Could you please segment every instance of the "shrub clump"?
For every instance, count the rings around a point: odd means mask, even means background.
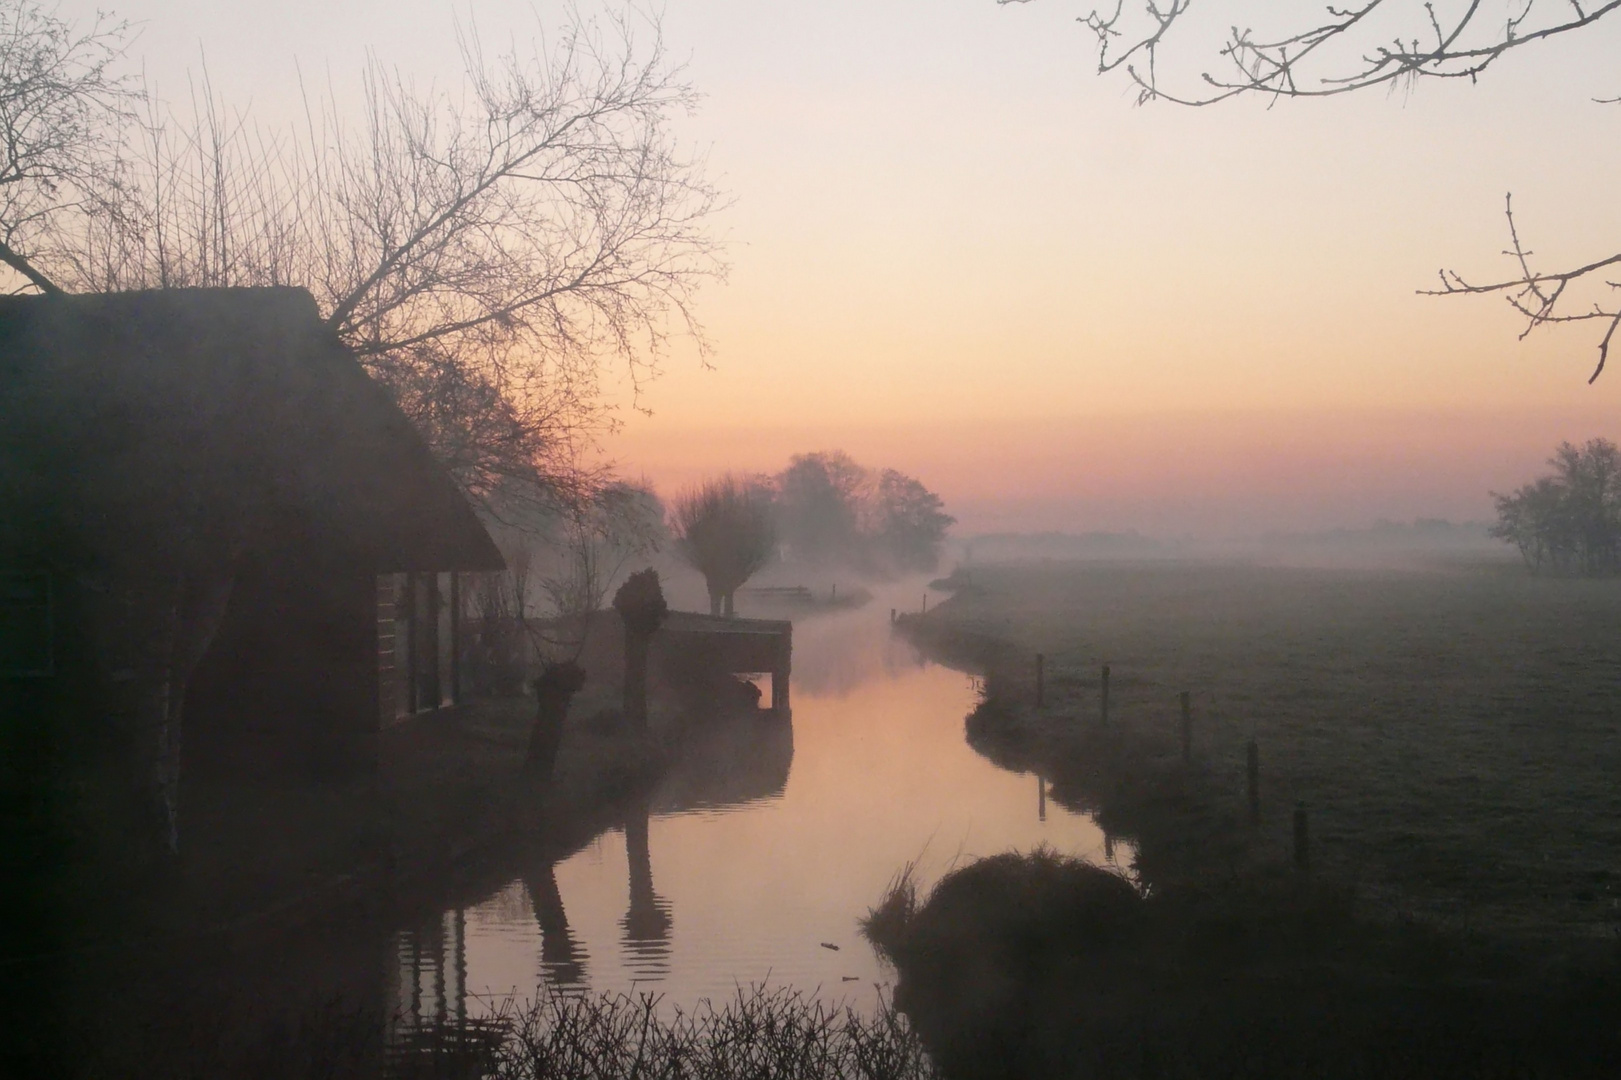
[[[1055,961],[1084,962],[1085,969],[1103,974],[1141,938],[1146,906],[1133,885],[1118,872],[1044,849],[1025,854],[1010,852],[982,859],[944,876],[919,906],[910,866],[862,923],[865,935],[909,980],[936,986],[946,982],[969,985],[980,999],[1009,994],[1039,978]]]
[[[862,923],[865,935],[902,975],[895,1002],[913,1019],[926,1043],[953,1076],[1011,1076],[1029,1064],[1026,1027],[1037,995],[1056,979],[1082,975],[1088,986],[1070,986],[1084,998],[1108,991],[1132,961],[1144,929],[1146,905],[1131,883],[1115,872],[1043,848],[1029,854],[1007,853],[983,859],[945,875],[919,906],[911,872],[904,872]]]

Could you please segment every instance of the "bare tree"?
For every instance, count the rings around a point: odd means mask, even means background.
[[[609,591],[620,581],[629,562],[658,551],[662,522],[662,507],[652,493],[618,481],[603,487],[586,506],[573,507],[566,515],[554,547],[558,556],[550,572],[541,576],[538,583],[556,615],[558,634],[550,643],[555,647],[573,648],[570,659],[578,659],[595,615],[602,610]]]
[[[1139,104],[1160,100],[1201,107],[1242,95],[1288,98],[1327,97],[1375,87],[1395,87],[1432,79],[1475,79],[1508,53],[1594,26],[1621,8],[1621,0],[1511,0],[1505,7],[1473,0],[1361,0],[1348,6],[1276,5],[1263,13],[1274,26],[1266,30],[1200,18],[1192,0],[1117,0],[1112,8],[1094,8],[1078,20],[1096,36],[1100,74],[1123,70],[1137,88]],[[1540,326],[1595,320],[1603,330],[1591,382],[1603,372],[1621,316],[1620,285],[1603,274],[1621,263],[1621,253],[1603,255],[1574,267],[1538,270],[1520,236],[1510,195],[1505,205],[1513,270],[1504,278],[1482,281],[1443,268],[1438,288],[1421,291],[1429,295],[1499,295],[1527,320],[1521,339]],[[1185,63],[1161,64],[1161,55],[1181,44],[1218,62],[1192,79],[1169,85],[1162,73],[1189,71]],[[1031,0],[997,0],[1001,3],[1027,3]]]
[[[374,62],[365,73],[364,112],[348,118],[333,95],[309,98],[308,121],[300,130],[266,130],[221,103],[204,77],[193,93],[189,114],[165,106],[117,71],[131,37],[128,25],[106,17],[77,29],[38,0],[0,0],[0,256],[21,289],[95,291],[154,287],[293,285],[310,289],[328,326],[393,393],[467,492],[491,512],[516,505],[577,507],[588,503],[605,477],[580,465],[582,445],[612,422],[597,389],[603,363],[617,357],[636,383],[654,370],[669,332],[699,332],[689,309],[694,289],[723,269],[705,225],[718,196],[670,133],[671,118],[694,103],[694,93],[667,59],[655,21],[573,19],[549,48],[487,56],[473,37],[462,41],[466,78],[459,92],[418,91],[405,76]],[[151,790],[168,817],[166,845],[175,850],[181,707],[188,678],[216,627],[250,525],[181,491],[171,561],[153,595],[117,599],[146,613],[153,643],[138,675]],[[525,586],[508,597],[522,621]]]
[[[651,491],[619,480],[604,484],[582,501],[560,506],[498,505],[502,519],[491,530],[507,564],[504,570],[477,575],[468,591],[471,609],[480,616],[486,687],[501,693],[514,692],[523,685],[525,671],[539,664],[578,661],[596,614],[603,609],[606,596],[634,561],[658,551],[663,539],[663,506]]]
[[[1611,574],[1621,570],[1621,449],[1607,439],[1595,438],[1580,446],[1562,442],[1548,462],[1554,472],[1505,495],[1493,493],[1499,520],[1490,530],[1493,536],[1515,544],[1533,573],[1548,561],[1556,570],[1592,575]]]
[[[119,130],[127,121],[138,98],[136,85],[115,71],[130,38],[129,24],[100,14],[85,28],[76,27],[31,0],[5,0],[0,3],[0,260],[31,286],[42,291],[59,291],[58,285],[29,256],[68,220],[117,212],[123,202],[124,163],[116,150]]]
[[[74,172],[113,162],[120,184],[102,200],[117,213],[89,212],[86,202],[63,203],[27,229],[7,216],[0,224],[30,241],[22,255],[40,287],[89,290],[187,286],[292,285],[310,288],[328,325],[396,395],[471,496],[482,500],[522,479],[550,497],[587,495],[599,478],[578,469],[581,447],[613,423],[597,389],[604,358],[618,358],[635,386],[654,371],[671,332],[702,335],[690,309],[695,288],[725,269],[706,227],[719,195],[670,133],[671,117],[695,105],[695,94],[666,56],[656,21],[627,16],[569,21],[551,45],[488,55],[475,36],[461,38],[465,78],[458,92],[425,91],[374,59],[363,75],[363,110],[350,118],[332,93],[307,99],[307,123],[294,130],[265,129],[220,101],[204,75],[185,112],[146,98],[142,121],[94,129],[58,168]],[[107,96],[110,108],[132,103],[101,89],[124,38],[118,26],[96,30],[106,58],[64,93],[81,110]],[[33,11],[28,0],[2,0],[20,10]]]
[[[768,484],[728,474],[680,495],[673,504],[673,530],[678,552],[705,577],[711,603],[711,614],[730,616],[735,614],[734,592],[776,555],[777,539],[772,494]]]

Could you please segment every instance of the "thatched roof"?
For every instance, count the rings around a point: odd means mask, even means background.
[[[157,290],[113,294],[0,297],[0,493],[15,512],[56,521],[46,532],[65,537],[102,529],[89,546],[108,550],[121,530],[138,547],[180,551],[202,530],[230,532],[232,544],[250,549],[264,537],[294,531],[373,561],[377,571],[499,569],[502,558],[469,505],[398,407],[321,321],[311,295],[299,288]]]

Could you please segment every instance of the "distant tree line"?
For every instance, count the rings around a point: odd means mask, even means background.
[[[780,537],[789,557],[810,565],[843,566],[874,574],[935,570],[946,532],[955,519],[944,512],[942,499],[914,478],[893,469],[868,470],[839,450],[796,455],[772,481],[777,496]]]
[[[914,478],[893,469],[871,470],[858,464],[846,454],[836,451],[795,455],[777,476],[725,474],[683,493],[672,503],[671,528],[678,552],[707,578],[713,613],[732,615],[734,591],[776,557],[785,557],[808,566],[845,568],[871,575],[935,570],[946,532],[955,519],[944,512],[942,499]]]
[[[1612,441],[1596,437],[1580,447],[1564,441],[1547,462],[1554,471],[1505,495],[1493,493],[1498,519],[1490,534],[1517,546],[1530,569],[1593,575],[1614,573],[1621,569],[1621,449]]]

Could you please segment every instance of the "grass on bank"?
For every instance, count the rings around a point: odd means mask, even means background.
[[[1131,780],[1163,800],[1181,779],[1178,693],[1192,693],[1195,772],[1204,773],[1207,789],[1175,795],[1214,800],[1187,817],[1187,846],[1195,851],[1219,837],[1199,835],[1200,819],[1243,819],[1245,744],[1254,737],[1260,749],[1263,821],[1252,839],[1286,853],[1295,803],[1309,809],[1313,866],[1325,874],[1356,882],[1363,895],[1392,911],[1464,929],[1613,939],[1621,928],[1621,690],[1621,581],[1535,578],[1495,566],[1438,571],[1310,570],[1239,565],[1058,563],[973,567],[971,584],[915,626],[972,658],[993,657],[990,687],[998,715],[982,717],[975,745],[1010,767],[1045,771],[1059,800],[1117,814]],[[1100,728],[1100,667],[1111,664],[1111,727]],[[1034,655],[1046,654],[1046,706],[1034,708]],[[1083,775],[1104,750],[1118,756],[1110,776]]]
[[[900,628],[933,655],[984,674],[984,700],[966,721],[970,744],[1001,766],[1046,776],[1059,803],[1093,813],[1107,830],[1136,842],[1139,896],[1108,871],[1045,854],[996,856],[948,874],[925,898],[905,879],[872,911],[867,932],[901,972],[895,999],[953,1077],[1603,1077],[1621,1060],[1621,954],[1612,868],[1621,826],[1614,776],[1621,761],[1617,679],[1621,674],[1621,582],[1538,581],[1495,573],[1297,571],[1243,566],[1049,565],[973,569],[973,588]],[[1252,826],[1245,811],[1244,755],[1250,737],[1261,745],[1262,821]],[[1290,823],[1297,800],[1311,810],[1311,872],[1290,866]],[[1194,694],[1194,761],[1180,760],[1178,692]],[[1045,653],[1045,703],[1034,702],[1034,655]],[[1100,665],[1111,665],[1109,721],[1102,720]]]

